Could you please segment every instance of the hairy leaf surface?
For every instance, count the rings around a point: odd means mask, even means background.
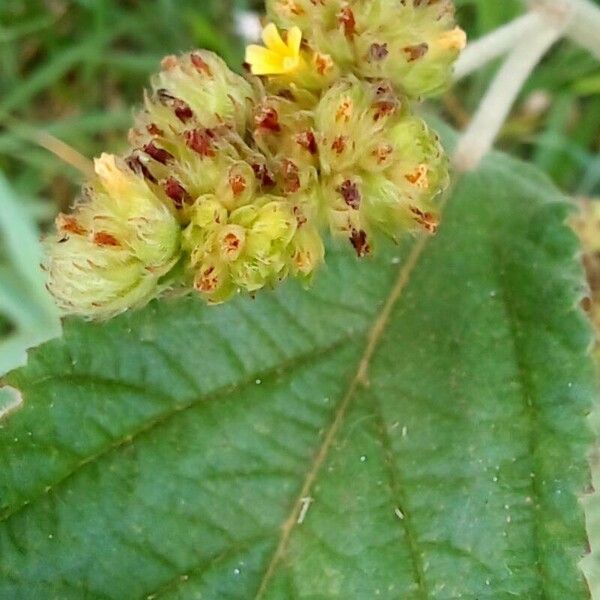
[[[569,208],[550,184],[532,168],[496,154],[476,173],[463,177],[452,192],[438,237],[379,247],[377,258],[359,262],[346,247],[331,250],[327,267],[308,292],[293,284],[215,309],[190,299],[162,302],[102,325],[67,321],[64,337],[31,353],[29,365],[8,378],[23,393],[24,407],[0,423],[0,599],[311,599],[584,599],[590,596],[577,564],[588,547],[579,497],[590,484],[586,456],[590,440],[586,419],[594,392],[588,358],[589,330],[577,306],[584,286],[574,237],[564,224]]]

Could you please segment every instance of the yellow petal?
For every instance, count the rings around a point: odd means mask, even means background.
[[[245,57],[245,61],[250,64],[260,63],[268,61],[273,54],[273,52],[262,46],[254,45],[249,45],[246,49]]]
[[[252,74],[257,75],[280,74],[284,71],[281,59],[279,55],[264,47],[255,45],[247,46],[245,60],[250,65]]]
[[[284,42],[276,26],[272,22],[264,28],[262,37],[266,48],[254,45],[248,47],[246,53],[246,62],[250,65],[252,73],[256,75],[277,75],[290,73],[301,67],[302,61],[300,55],[300,50],[302,39],[302,34],[299,28],[293,27],[287,34],[286,42]]]
[[[276,53],[286,55],[289,51],[280,34],[275,24],[270,23],[263,29],[262,38],[266,47]]]
[[[284,57],[282,61],[282,73],[290,73],[296,70],[300,64],[300,56],[291,56],[289,57]]]
[[[302,34],[301,30],[297,27],[293,27],[288,31],[287,38],[287,45],[289,49],[293,55],[298,55],[300,51],[301,44],[302,38]]]

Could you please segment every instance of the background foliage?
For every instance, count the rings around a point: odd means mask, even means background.
[[[7,0],[0,5],[0,144],[0,167],[23,197],[43,199],[33,212],[43,217],[69,205],[80,182],[79,174],[30,140],[32,130],[49,131],[87,156],[97,155],[103,148],[119,149],[131,120],[131,107],[140,102],[140,92],[163,55],[202,46],[219,52],[234,66],[241,62],[243,44],[234,33],[233,10],[248,8],[248,0],[154,0],[149,2],[140,0]],[[534,162],[570,193],[594,196],[600,192],[599,134],[596,120],[600,110],[600,72],[596,60],[567,42],[559,44],[532,77],[502,135],[502,147]],[[521,1],[485,2],[478,0],[457,0],[460,21],[473,39],[502,25],[522,12]],[[494,64],[470,78],[443,98],[444,114],[458,127],[464,125],[480,100],[494,72]]]

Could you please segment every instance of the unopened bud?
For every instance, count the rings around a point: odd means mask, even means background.
[[[177,130],[193,125],[197,128],[213,128],[223,124],[231,125],[240,133],[244,132],[254,98],[254,92],[251,85],[244,79],[230,70],[222,59],[210,51],[200,50],[178,56],[167,56],[162,63],[162,69],[152,80],[152,92],[146,96],[146,113],[142,116],[147,126],[157,122]]]
[[[65,313],[98,318],[107,318],[132,307],[142,305],[159,294],[160,281],[178,261],[180,246],[180,227],[170,210],[149,188],[141,178],[129,170],[125,163],[113,156],[105,154],[95,162],[98,179],[88,190],[88,197],[79,204],[72,215],[60,215],[57,220],[57,235],[47,239],[48,256],[45,265],[49,276],[48,287]]]

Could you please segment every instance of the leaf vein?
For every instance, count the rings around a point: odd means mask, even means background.
[[[176,415],[191,409],[203,402],[210,400],[215,400],[233,393],[255,385],[256,379],[260,378],[264,383],[268,377],[278,374],[283,369],[292,369],[336,350],[358,335],[355,333],[343,335],[332,343],[322,348],[313,348],[306,353],[283,362],[262,371],[257,371],[236,384],[227,384],[213,391],[187,401],[144,423],[137,429],[119,438],[78,463],[68,472],[52,484],[46,487],[36,495],[23,501],[0,515],[0,524],[4,523],[46,494],[51,493],[83,469],[91,464],[95,463],[108,454],[118,451],[131,442],[142,435],[146,434],[167,423]],[[146,388],[115,380],[105,379],[101,383],[118,385],[122,385],[139,393],[159,395]],[[59,375],[50,375],[33,383],[33,385],[64,378]]]

